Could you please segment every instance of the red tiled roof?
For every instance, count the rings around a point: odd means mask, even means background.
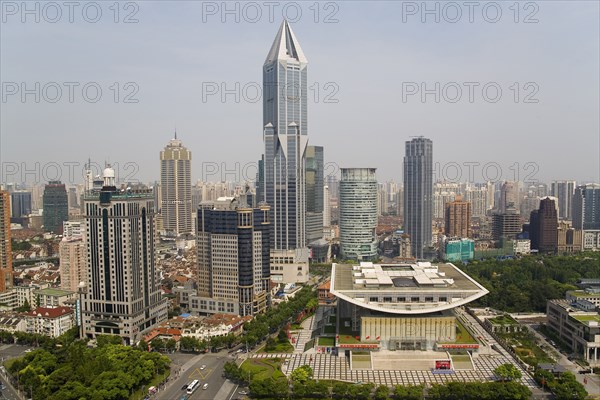
[[[31,316],[41,316],[47,318],[56,318],[73,312],[73,309],[69,307],[61,307],[51,308],[39,307],[32,311],[25,314]]]
[[[325,282],[318,287],[318,290],[330,290],[331,281],[329,280]]]

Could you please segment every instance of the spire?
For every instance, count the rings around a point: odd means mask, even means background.
[[[176,126],[175,128],[174,135],[174,139],[177,140],[177,135]]]
[[[277,59],[287,59],[291,58],[303,63],[308,63],[296,37],[293,32],[287,20],[283,20],[275,39],[266,59],[265,64],[267,64]]]

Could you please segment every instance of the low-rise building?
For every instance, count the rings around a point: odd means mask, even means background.
[[[43,289],[34,290],[33,294],[36,300],[36,307],[45,307],[49,308],[63,306],[65,301],[75,299],[78,293],[74,292],[52,288],[45,288]]]
[[[319,302],[328,304],[332,302],[335,298],[335,296],[334,295],[330,293],[330,288],[331,282],[332,281],[328,280],[323,283],[317,288]]]
[[[210,340],[211,337],[218,336],[225,336],[231,333],[238,335],[242,333],[242,325],[253,318],[249,316],[242,317],[229,314],[217,313],[203,319],[199,322],[192,326],[186,326],[183,330],[182,335],[185,336],[194,337],[200,340]]]
[[[5,331],[12,333],[20,331],[25,332],[27,327],[25,319],[22,316],[13,314],[7,314],[0,317],[0,330]]]
[[[75,313],[73,309],[69,307],[57,307],[51,308],[39,307],[32,311],[24,314],[26,325],[26,333],[33,333],[53,337],[57,337],[65,333],[76,325],[75,322]]]
[[[596,306],[600,308],[600,290],[596,289],[589,288],[584,290],[579,290],[567,291],[566,296],[566,300],[573,302],[580,300],[585,300],[590,302]]]
[[[592,366],[600,366],[600,317],[597,306],[586,300],[578,300],[574,302],[569,300],[549,300],[547,303],[547,312],[548,326],[555,331],[566,344],[570,347],[572,351],[580,355],[587,362]]]
[[[531,243],[530,239],[515,239],[513,242],[513,253],[516,255],[526,255],[530,254],[531,250]]]

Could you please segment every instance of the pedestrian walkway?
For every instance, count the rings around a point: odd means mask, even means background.
[[[434,374],[431,369],[423,370],[351,370],[346,358],[324,354],[293,354],[282,367],[282,371],[288,376],[295,369],[303,365],[308,365],[312,368],[315,379],[338,380],[352,382],[371,382],[378,385],[396,386],[394,385],[442,384],[453,381],[460,382],[490,381],[494,379],[493,369],[507,361],[504,357],[492,358],[487,357],[479,359],[479,364],[475,370],[454,371],[454,374],[442,375]],[[522,382],[532,389],[536,387],[535,383],[526,378]]]
[[[300,354],[304,353],[305,344],[310,341],[313,336],[313,331],[317,330],[323,318],[323,307],[318,307],[315,313],[302,322],[302,329],[297,332],[295,336],[294,350],[294,354]]]

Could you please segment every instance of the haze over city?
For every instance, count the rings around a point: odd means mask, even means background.
[[[2,54],[0,65],[3,87],[0,152],[3,180],[18,182],[23,170],[41,170],[46,162],[60,163],[63,181],[68,181],[66,163],[78,163],[79,177],[88,156],[101,167],[107,161],[118,165],[120,176],[145,182],[159,179],[157,152],[173,135],[174,130],[193,153],[192,178],[206,180],[253,180],[262,145],[260,85],[266,45],[285,16],[301,40],[309,62],[309,144],[325,146],[326,174],[339,175],[339,168],[358,165],[378,167],[378,180],[401,180],[403,143],[412,136],[423,135],[435,141],[434,156],[439,177],[459,181],[484,181],[486,177],[511,180],[575,179],[579,182],[598,181],[599,167],[598,73],[599,67],[598,2],[545,2],[511,8],[503,3],[497,18],[496,9],[483,3],[472,9],[458,3],[458,11],[437,2],[438,12],[428,13],[419,2],[370,2],[368,8],[360,2],[279,5],[250,7],[232,2],[228,9],[219,2],[144,2],[116,11],[102,3],[99,21],[93,24],[95,9],[74,9],[71,23],[65,6],[57,23],[53,8],[28,15],[19,4],[16,10],[4,4],[0,43]],[[89,91],[91,98],[97,85],[102,89],[102,98],[94,104],[85,98],[82,89],[89,82],[97,83]],[[55,88],[43,86],[53,82],[62,87],[62,97],[53,104]],[[36,91],[35,82],[40,83],[38,104],[34,94],[24,95],[25,89]],[[72,104],[65,83],[74,82]],[[483,169],[492,162],[500,166],[500,175],[494,165],[484,176]],[[486,98],[483,86],[493,83]],[[496,100],[496,87],[503,92]],[[457,85],[463,92],[457,100]],[[474,96],[469,99],[469,82]]]

